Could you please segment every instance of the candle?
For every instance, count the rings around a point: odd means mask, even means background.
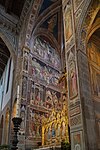
[[[16,109],[16,117],[19,117],[19,106],[20,108],[19,101],[19,86],[18,84],[17,91],[17,96]]]

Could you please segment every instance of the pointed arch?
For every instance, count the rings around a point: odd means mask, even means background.
[[[33,38],[34,36],[33,40],[34,39],[39,36],[43,36],[48,39],[49,39],[49,40],[51,44],[51,46],[52,44],[54,48],[60,53],[60,48],[57,41],[54,37],[52,33],[50,33],[47,29],[41,28],[40,28],[35,32]]]
[[[98,13],[100,9],[100,7],[99,0],[95,1],[96,0],[91,1],[93,0],[89,0],[85,2],[84,5],[84,9],[83,9],[81,14],[80,17],[80,18],[77,24],[76,34],[77,42],[77,48],[85,49],[84,48],[86,47],[83,47],[87,45],[86,44],[87,37],[90,31],[92,26],[93,26],[93,23],[96,17],[96,16]]]
[[[14,64],[15,64],[17,52],[15,50],[14,45],[13,47],[10,41],[6,35],[7,34],[3,33],[0,29],[0,37],[3,41],[7,47],[13,59]]]

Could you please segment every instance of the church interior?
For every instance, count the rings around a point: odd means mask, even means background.
[[[0,0],[0,147],[6,146],[10,146],[12,150],[15,149],[11,147],[18,138],[17,144],[18,150],[70,150],[100,150],[100,46],[100,0]],[[17,119],[21,119],[21,124],[18,126],[17,139],[15,134],[13,118]]]

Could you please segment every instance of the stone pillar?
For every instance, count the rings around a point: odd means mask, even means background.
[[[79,76],[80,92],[81,105],[83,114],[82,113],[83,124],[84,134],[86,150],[88,149],[91,150],[95,150],[97,149],[96,144],[97,146],[96,135],[96,128],[95,123],[94,106],[92,96],[91,90],[90,79],[90,74],[89,70],[88,61],[87,55],[82,52],[83,51],[78,50],[77,52],[78,64]]]
[[[91,94],[90,77],[87,57],[82,51],[77,49],[76,41],[75,28],[75,11],[79,8],[77,7],[83,3],[81,3],[82,1],[81,0],[77,2],[78,1],[70,0],[62,0],[63,15],[64,23],[64,29],[65,49],[65,53],[67,70],[67,74],[68,74],[67,78],[68,86],[68,104],[69,122],[70,126],[71,142],[71,149],[74,150],[78,150],[76,149],[83,150],[97,150],[96,146],[95,121],[94,112],[92,99]]]
[[[29,71],[29,51],[30,51],[28,47],[24,46],[22,49],[22,57],[21,55],[22,60],[22,64],[21,77],[21,94],[20,109],[20,116],[22,119],[22,123],[21,123],[19,139],[20,139],[18,145],[18,147],[23,149],[24,150],[26,146],[26,132],[28,132],[28,128],[27,127],[29,123],[28,119],[27,121],[27,116],[29,112],[28,107],[29,103],[28,101],[28,97],[29,91],[28,93],[29,86],[28,88],[29,84],[29,73],[28,75]]]

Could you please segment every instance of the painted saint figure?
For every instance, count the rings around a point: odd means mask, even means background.
[[[68,69],[69,73],[68,71],[69,83],[69,94],[70,98],[72,98],[76,96],[77,94],[77,79],[76,70],[75,61],[75,57],[72,51],[70,51],[68,59]]]
[[[77,88],[76,77],[76,73],[74,69],[72,68],[71,72],[70,73],[70,86],[71,84],[70,88],[71,86],[70,91],[70,95],[75,96],[76,96],[77,92]]]
[[[27,92],[27,77],[23,76],[22,87],[22,94],[23,98],[26,98]]]
[[[26,51],[24,54],[24,57],[23,68],[25,71],[28,71],[28,55]]]
[[[55,133],[56,135],[55,130],[55,126],[56,125],[52,124],[52,137],[55,137]]]
[[[72,19],[71,8],[71,4],[68,2],[66,6],[65,13],[65,31],[66,41],[71,37],[72,33]]]

